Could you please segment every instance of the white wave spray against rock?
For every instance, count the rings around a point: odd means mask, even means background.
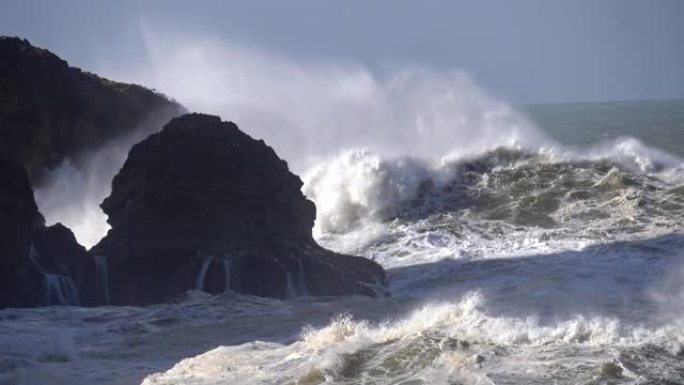
[[[357,63],[289,57],[240,44],[191,34],[183,35],[142,26],[148,54],[147,63],[134,69],[103,69],[115,77],[142,83],[173,96],[191,110],[217,114],[238,124],[242,130],[274,147],[276,151],[305,182],[304,193],[318,205],[316,232],[345,231],[413,196],[422,181],[427,178],[438,183],[449,178],[449,166],[462,159],[473,158],[500,147],[513,148],[534,152],[544,151],[558,159],[591,159],[614,158],[639,171],[650,172],[682,161],[645,146],[631,137],[599,145],[591,149],[567,149],[550,139],[523,115],[506,103],[486,93],[461,70],[442,71],[416,66],[406,66],[401,69],[379,74]]]
[[[60,222],[73,231],[79,243],[87,248],[95,245],[106,233],[109,228],[106,217],[98,205],[110,194],[112,179],[123,165],[130,148],[148,135],[160,129],[169,117],[169,114],[150,111],[150,116],[133,129],[130,134],[114,139],[100,148],[91,149],[79,155],[74,159],[67,158],[58,166],[47,174],[35,191],[35,198],[41,212],[44,216],[48,225]]]
[[[388,198],[385,193],[396,199],[410,196],[418,177],[404,167],[414,159],[437,159],[449,154],[453,157],[473,156],[500,146],[521,146],[535,148],[550,142],[545,135],[507,104],[490,96],[478,87],[464,72],[458,70],[440,71],[410,65],[390,73],[378,74],[359,64],[287,57],[236,43],[142,27],[148,54],[147,61],[133,68],[104,68],[99,71],[113,78],[139,83],[173,96],[190,110],[220,115],[223,119],[235,121],[242,130],[272,146],[290,165],[294,172],[304,176],[305,181],[337,179],[336,172],[354,172],[343,179],[353,184],[374,183],[374,175],[388,162],[399,163],[392,170],[402,173],[407,185],[375,191],[374,197],[331,197],[329,193],[335,186],[305,188],[305,193],[317,203],[322,214],[316,230],[343,229],[349,221],[325,215],[336,205],[344,207],[347,216],[365,216],[372,202],[359,202],[358,199],[375,200]],[[355,170],[340,163],[359,163]],[[373,186],[357,186],[370,192]]]
[[[114,77],[139,82],[173,96],[192,111],[213,113],[235,122],[248,133],[267,142],[299,172],[321,157],[336,155],[343,149],[364,148],[383,155],[426,157],[441,156],[454,151],[474,152],[516,142],[531,144],[544,143],[543,135],[507,104],[487,95],[462,70],[439,71],[413,66],[379,75],[358,64],[307,59],[298,60],[233,43],[202,37],[183,37],[167,32],[161,33],[143,28],[149,56],[148,62],[134,71],[103,69]]]
[[[413,65],[379,75],[361,65],[348,62],[288,57],[240,44],[190,34],[186,35],[142,26],[148,54],[146,60],[135,61],[135,67],[99,68],[98,72],[111,78],[143,84],[174,97],[191,111],[212,113],[235,122],[250,135],[265,140],[305,181],[304,193],[318,205],[317,233],[349,230],[360,220],[370,218],[413,196],[420,182],[428,176],[433,182],[448,177],[448,163],[481,154],[501,146],[535,151],[560,147],[508,104],[488,95],[460,70],[439,71]],[[109,228],[98,205],[108,193],[111,181],[134,141],[122,140],[94,153],[84,167],[76,168],[67,161],[54,172],[49,188],[37,190],[37,201],[49,223],[61,221],[74,230],[80,242],[88,246],[97,242]],[[621,159],[643,171],[657,170],[678,160],[644,146],[636,140],[628,138],[584,151],[557,151],[556,157],[598,159],[608,156]],[[142,127],[135,140],[139,140],[151,131]]]

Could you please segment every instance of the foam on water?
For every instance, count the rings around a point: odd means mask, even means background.
[[[679,328],[672,326],[651,329],[623,326],[618,319],[579,316],[550,325],[541,325],[534,317],[525,319],[489,316],[482,308],[483,297],[472,292],[458,302],[427,304],[414,311],[407,318],[375,325],[346,316],[340,316],[321,329],[306,329],[297,342],[287,345],[275,343],[251,342],[243,345],[218,348],[196,357],[183,360],[167,372],[148,377],[142,384],[221,384],[227,382],[235,384],[274,383],[318,384],[325,383],[366,383],[389,384],[411,379],[416,384],[493,383],[497,377],[522,375],[530,368],[524,363],[543,359],[541,352],[554,355],[557,361],[569,355],[568,364],[578,367],[575,376],[588,379],[600,375],[601,365],[614,359],[616,351],[646,344],[661,346],[670,354],[680,354],[684,340]],[[594,368],[581,369],[589,356]],[[517,370],[511,366],[516,359],[519,364]],[[543,378],[543,371],[536,375]]]
[[[316,167],[304,176],[306,195],[316,202],[318,210],[315,230],[318,238],[324,245],[340,251],[363,254],[389,267],[410,263],[431,262],[447,257],[492,257],[578,248],[601,242],[658,236],[681,229],[684,203],[678,193],[678,169],[683,163],[680,159],[643,146],[631,140],[617,142],[600,157],[596,148],[582,153],[558,146],[534,151],[502,148],[465,159],[446,158],[439,162],[406,158],[387,159],[364,151],[348,152]],[[635,151],[623,151],[626,146]]]
[[[23,385],[46,383],[91,383],[128,384],[145,380],[145,384],[297,383],[301,384],[374,382],[379,384],[412,381],[417,384],[488,383],[571,384],[583,379],[603,384],[616,379],[603,373],[620,369],[622,383],[638,383],[642,380],[683,381],[680,374],[682,344],[681,303],[684,286],[681,281],[683,236],[672,235],[661,239],[604,245],[558,254],[496,259],[472,259],[453,266],[447,263],[412,265],[389,269],[390,277],[400,283],[408,275],[410,284],[395,288],[395,296],[381,300],[360,297],[330,298],[301,297],[284,301],[229,294],[214,296],[192,291],[184,302],[139,308],[107,307],[92,309],[54,307],[0,311],[0,371],[3,376],[22,376]],[[55,346],[65,346],[67,358],[55,352]],[[71,342],[59,343],[61,336],[71,334]]]

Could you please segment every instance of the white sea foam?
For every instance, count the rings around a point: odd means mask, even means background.
[[[611,355],[604,350],[640,346],[645,343],[666,346],[676,352],[681,348],[684,337],[678,328],[669,326],[655,329],[622,326],[618,319],[580,316],[548,325],[542,325],[534,318],[521,319],[488,315],[483,309],[483,297],[476,293],[470,293],[458,302],[427,304],[414,311],[405,318],[374,325],[365,321],[358,321],[346,316],[340,316],[324,327],[306,329],[298,341],[290,345],[256,342],[230,347],[221,347],[198,356],[184,360],[167,372],[148,376],[143,385],[192,383],[201,384],[220,384],[228,381],[234,384],[273,383],[355,383],[354,375],[382,384],[388,384],[405,377],[407,373],[415,380],[433,379],[435,384],[446,384],[455,379],[486,379],[485,372],[479,370],[490,365],[489,361],[504,361],[496,358],[495,347],[502,346],[518,351],[521,359],[534,361],[539,348],[559,353],[557,359],[570,352],[586,351],[603,356],[603,360],[610,360]],[[522,365],[518,370],[524,371],[526,367]],[[392,360],[405,362],[392,364]]]
[[[475,203],[481,206],[496,204],[496,199],[505,199],[498,205],[516,205],[531,197],[548,194],[560,201],[559,207],[548,212],[549,218],[583,233],[587,231],[604,231],[625,221],[637,223],[636,217],[649,213],[638,202],[667,199],[666,192],[680,181],[681,159],[644,146],[634,139],[624,139],[581,152],[561,147],[543,148],[533,152],[523,151],[520,155],[491,152],[472,158],[445,157],[440,161],[423,160],[409,157],[389,158],[365,151],[356,150],[343,153],[310,169],[303,177],[305,184],[302,191],[317,204],[316,235],[349,252],[373,241],[371,234],[386,238],[388,231],[378,231],[378,224],[410,212],[410,218],[419,219],[430,211],[440,214],[454,212],[469,216],[461,218],[461,222],[472,220],[486,226],[482,216],[474,216],[466,210],[474,203],[464,202],[468,199],[486,199]],[[514,194],[515,184],[524,184],[546,186],[509,199],[505,194]],[[591,199],[575,199],[574,195],[562,196],[588,188],[582,184],[589,183]],[[669,215],[665,214],[663,220],[670,222],[669,229],[677,229],[679,209]],[[486,168],[473,172],[463,168],[478,162]],[[432,194],[416,201],[426,184]],[[642,180],[644,186],[629,186],[624,180]],[[505,182],[506,174],[520,173],[518,179]],[[410,234],[416,223],[403,227],[401,233]],[[608,217],[603,219],[591,213],[601,209]],[[557,173],[555,180],[546,180],[550,172]],[[344,239],[348,240],[354,247],[339,244]],[[604,171],[602,163],[612,167],[609,172]],[[590,227],[585,226],[588,217],[593,216]],[[462,189],[443,189],[450,184]],[[330,232],[340,234],[335,237],[325,237]],[[657,190],[645,190],[649,186]]]

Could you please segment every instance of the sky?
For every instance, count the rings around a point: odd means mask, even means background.
[[[54,1],[0,0],[0,34],[26,37],[34,44],[51,50],[74,65],[93,71],[118,65],[132,65],[146,59],[145,30],[172,31],[176,34],[205,35],[213,39],[235,42],[294,58],[360,63],[379,75],[406,66],[422,66],[438,70],[461,69],[490,92],[514,103],[531,103],[684,98],[684,0],[586,0],[564,1],[551,0],[413,1],[395,0],[379,1],[231,1],[123,0],[119,1],[75,0]]]

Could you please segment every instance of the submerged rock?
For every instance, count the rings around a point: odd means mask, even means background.
[[[158,129],[173,116],[177,116],[182,108],[176,103],[153,91],[137,85],[114,82],[70,66],[63,60],[49,51],[32,46],[28,41],[13,37],[0,36],[0,123],[0,149],[10,154],[26,166],[33,181],[43,170],[58,166],[66,157],[78,163],[78,156],[85,151],[94,150],[111,140],[136,131],[143,125]]]
[[[286,163],[263,141],[251,138],[232,123],[222,122],[216,116],[190,114],[171,120],[160,133],[154,134],[132,148],[122,169],[113,181],[111,194],[101,205],[112,228],[104,239],[90,251],[107,259],[111,304],[145,304],[173,300],[191,288],[217,293],[227,289],[241,293],[280,298],[305,294],[316,295],[375,294],[384,283],[386,275],[380,266],[364,258],[337,254],[318,246],[311,233],[316,214],[315,207],[301,192],[302,181],[289,171]]]
[[[93,289],[97,287],[94,275],[94,267],[93,260],[85,249],[79,245],[70,230],[60,224],[49,227],[44,227],[44,220],[37,208],[26,170],[21,164],[5,154],[0,153],[0,231],[0,307],[29,307],[41,305],[64,304],[87,304],[92,305],[103,302]]]

